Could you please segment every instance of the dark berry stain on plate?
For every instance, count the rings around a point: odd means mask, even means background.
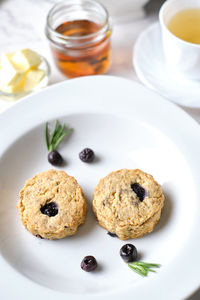
[[[116,234],[111,232],[107,232],[108,235],[112,237],[118,237]]]

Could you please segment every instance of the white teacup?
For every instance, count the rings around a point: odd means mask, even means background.
[[[174,15],[182,10],[189,9],[200,8],[200,0],[167,0],[162,6],[159,13],[159,18],[161,26],[162,33],[162,37],[164,53],[166,58],[167,64],[171,73],[180,75],[187,79],[196,80],[200,80],[200,45],[187,42],[177,37],[169,31],[168,26],[167,28],[169,22]]]

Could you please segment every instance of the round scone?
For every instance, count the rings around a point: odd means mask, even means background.
[[[24,187],[19,194],[20,198],[17,206],[22,222],[28,231],[29,231],[36,236],[48,239],[59,239],[75,234],[79,225],[84,223],[87,210],[87,205],[81,189],[74,177],[70,176],[63,171],[49,170],[48,171],[39,173],[32,178],[27,180]]]
[[[138,169],[134,170],[123,169],[116,171],[109,174],[100,180],[94,191],[93,200],[93,210],[97,218],[100,225],[111,233],[116,234],[119,238],[123,240],[140,237],[147,233],[152,231],[160,218],[162,208],[164,204],[164,196],[162,192],[161,187],[154,179],[152,176]]]

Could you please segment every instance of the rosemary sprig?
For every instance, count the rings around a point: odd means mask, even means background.
[[[148,272],[154,272],[156,271],[151,268],[160,268],[160,265],[158,264],[142,262],[131,262],[133,263],[128,263],[129,268],[130,268],[135,272],[142,276],[147,276],[148,274]]]
[[[45,136],[47,148],[49,152],[56,150],[58,146],[66,135],[68,135],[72,130],[72,128],[67,128],[65,124],[61,125],[59,123],[57,119],[56,121],[54,124],[54,125],[53,129],[51,133],[49,132],[48,123],[48,122],[46,123],[45,132]]]

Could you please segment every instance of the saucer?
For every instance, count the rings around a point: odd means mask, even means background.
[[[142,82],[148,87],[156,91],[161,95],[171,101],[184,106],[196,108],[200,108],[200,81],[192,81],[170,74],[167,67],[164,56],[163,50],[160,24],[157,22],[148,28],[140,35],[135,44],[133,55],[133,64],[137,75]]]

